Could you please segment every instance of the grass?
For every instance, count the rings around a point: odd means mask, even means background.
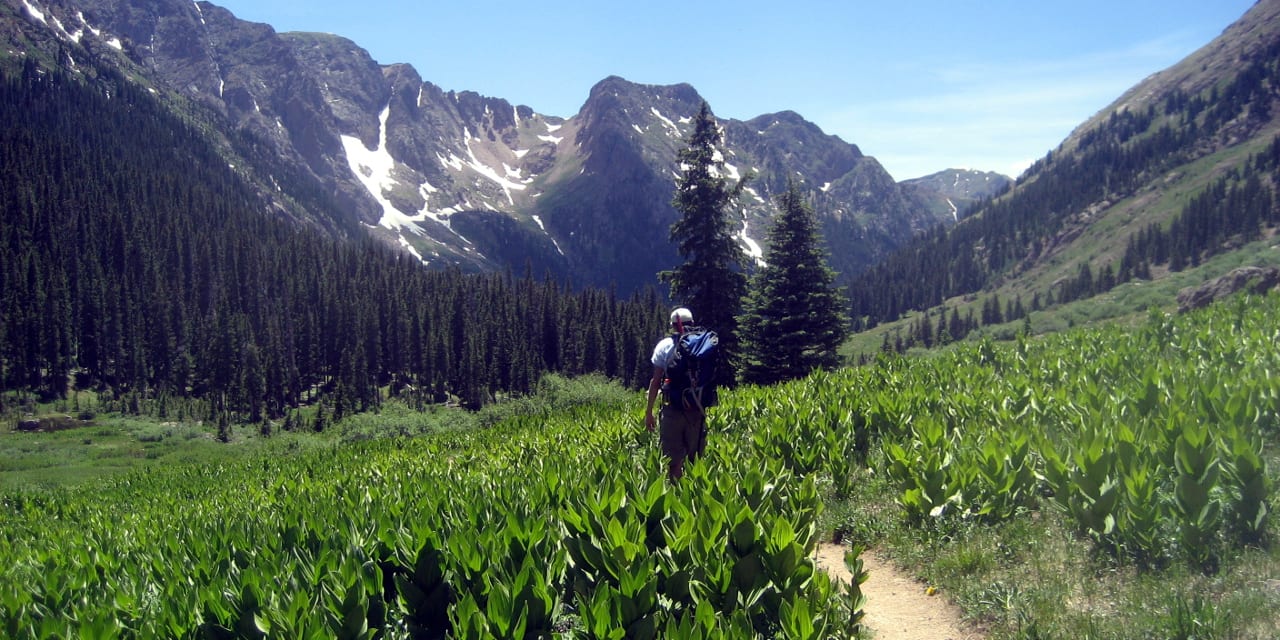
[[[313,431],[315,408],[307,407],[296,412],[300,427],[292,432],[281,431],[281,421],[274,421],[270,435],[263,435],[260,424],[233,424],[228,442],[217,441],[217,425],[191,418],[157,417],[95,412],[100,405],[94,395],[83,391],[70,398],[52,403],[8,402],[12,410],[0,431],[0,491],[80,485],[153,465],[190,464],[211,464],[261,452],[286,455],[300,450],[378,438],[412,437],[442,431],[485,428],[511,418],[544,415],[585,406],[618,406],[634,399],[634,393],[601,376],[585,376],[572,379],[552,374],[543,377],[533,395],[510,398],[476,412],[436,405],[420,412],[395,399],[386,400],[377,411],[348,416],[319,433]],[[71,428],[26,432],[15,429],[23,413],[41,417],[46,423],[56,418]]]
[[[933,527],[919,528],[906,525],[894,500],[895,490],[876,469],[883,466],[874,451],[851,496],[838,499],[830,495],[820,524],[823,534],[847,545],[874,548],[894,559],[903,569],[930,584],[961,607],[971,622],[991,639],[1076,639],[1117,640],[1133,638],[1198,639],[1224,638],[1258,640],[1280,637],[1280,549],[1280,545],[1246,548],[1224,558],[1217,573],[1204,573],[1177,561],[1162,569],[1142,570],[1096,553],[1090,541],[1075,534],[1067,517],[1048,501],[1019,517],[993,525],[955,520],[936,522]],[[1280,457],[1271,434],[1268,465],[1273,482],[1280,481]],[[1280,497],[1272,497],[1272,514],[1280,507]]]
[[[311,434],[277,432],[270,438],[261,436],[260,425],[234,425],[227,443],[217,441],[217,425],[184,415],[176,417],[172,411],[163,416],[134,415],[102,410],[105,405],[94,392],[76,391],[68,398],[42,404],[29,397],[6,396],[4,405],[9,409],[0,426],[0,491],[75,486],[150,467],[180,464],[212,464],[238,458],[248,453],[301,446],[294,441],[303,440],[318,443],[334,439]],[[39,419],[42,430],[27,432],[17,428],[23,418]]]
[[[233,427],[231,442],[217,442],[215,427],[197,422],[180,422],[153,418],[113,414],[99,416],[78,427],[54,431],[24,432],[13,430],[0,431],[0,490],[81,485],[154,465],[193,464],[210,464],[235,459],[248,453],[283,447],[296,440],[320,441],[320,437],[306,434],[281,434],[266,439],[256,432],[256,425]]]
[[[1219,574],[1208,577],[1180,564],[1161,571],[1140,572],[1093,556],[1089,543],[1071,534],[1069,525],[1057,512],[1044,511],[997,526],[958,526],[946,532],[925,533],[894,528],[877,539],[856,541],[881,548],[925,582],[933,584],[959,605],[977,626],[987,630],[990,638],[1280,638],[1280,622],[1274,614],[1280,604],[1280,588],[1273,586],[1280,555],[1276,549],[1251,549],[1230,560]]]
[[[1073,525],[1050,500],[1013,519],[990,525],[948,518],[922,528],[907,525],[895,500],[896,490],[886,475],[884,454],[874,447],[858,470],[848,495],[836,496],[831,484],[819,526],[825,538],[878,550],[958,604],[975,625],[994,639],[1092,638],[1102,640],[1136,638],[1234,638],[1250,640],[1280,636],[1280,545],[1273,544],[1225,552],[1217,570],[1208,574],[1176,560],[1164,568],[1144,570],[1095,552],[1089,540],[1075,533]],[[235,425],[229,443],[217,442],[215,426],[195,421],[99,414],[76,428],[36,433],[0,432],[0,493],[82,484],[151,465],[212,464],[253,454],[290,455],[304,448],[337,446],[365,438],[402,437],[443,430],[481,428],[508,419],[574,411],[576,407],[636,402],[635,393],[600,378],[568,379],[549,375],[534,396],[514,398],[476,413],[438,407],[419,412],[395,400],[384,402],[379,412],[350,416],[319,434],[306,429],[263,437],[257,425]],[[1280,486],[1280,433],[1267,433],[1267,463],[1273,482]],[[1083,304],[1064,306],[1061,322],[1093,323],[1098,307]],[[72,411],[94,402],[89,398],[76,398],[65,403],[32,407],[41,415]],[[1226,272],[1235,262],[1203,266],[1210,272]],[[1174,292],[1180,284],[1173,278],[1160,287]],[[1279,494],[1271,499],[1272,514],[1280,512]],[[1273,516],[1272,541],[1278,527]]]

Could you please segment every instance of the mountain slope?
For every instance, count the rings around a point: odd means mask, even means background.
[[[1214,41],[1179,64],[1144,81],[1074,132],[1059,148],[1032,166],[1009,193],[987,203],[951,230],[932,232],[871,270],[854,284],[855,311],[870,323],[894,320],[907,311],[929,309],[950,300],[949,309],[970,311],[1000,295],[1006,303],[983,311],[988,320],[1006,320],[1044,304],[1066,302],[1104,293],[1129,280],[1157,278],[1274,233],[1276,175],[1272,156],[1280,119],[1280,0],[1262,0]],[[1021,313],[1009,313],[1013,297],[1026,304]],[[1220,198],[1200,198],[1201,193],[1220,194]]]
[[[567,119],[535,113],[527,107],[469,92],[442,91],[405,64],[380,65],[355,43],[334,34],[276,33],[270,26],[242,21],[214,4],[181,0],[6,0],[1,30],[11,56],[40,56],[49,64],[75,71],[77,58],[109,63],[161,93],[225,144],[229,158],[281,213],[325,227],[361,228],[433,266],[456,265],[468,270],[525,269],[571,277],[578,284],[617,284],[624,293],[654,283],[654,274],[677,262],[666,233],[677,215],[670,204],[676,170],[675,155],[703,98],[689,85],[648,86],[611,76],[592,89],[580,112]],[[874,159],[790,112],[764,115],[747,122],[724,120],[726,161],[739,176],[755,175],[750,193],[739,203],[744,247],[754,254],[775,208],[771,200],[791,174],[801,176],[820,216],[836,269],[849,275],[863,270],[920,231],[952,220],[945,197],[928,189],[906,189],[893,181]]]
[[[998,173],[966,169],[950,169],[918,178],[902,181],[903,186],[907,188],[910,194],[920,193],[924,202],[930,202],[930,197],[940,193],[945,199],[946,208],[943,214],[949,214],[957,222],[973,206],[984,200],[993,198],[1006,192],[1014,183],[1013,179]]]
[[[649,379],[648,337],[661,333],[667,315],[655,295],[625,299],[599,289],[568,290],[559,283],[498,273],[465,275],[453,270],[432,270],[364,236],[337,238],[302,228],[294,220],[263,214],[264,201],[198,128],[180,120],[157,96],[108,68],[82,68],[94,81],[61,70],[49,71],[30,58],[16,72],[0,66],[0,180],[0,388],[0,414],[35,401],[65,398],[71,389],[89,390],[99,410],[155,413],[228,424],[282,419],[297,427],[296,407],[322,401],[312,428],[322,429],[324,419],[375,407],[389,392],[417,405],[450,400],[476,408],[500,394],[528,393],[544,373],[575,375],[597,372],[633,387]]]

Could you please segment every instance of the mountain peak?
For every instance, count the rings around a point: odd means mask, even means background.
[[[952,168],[921,177],[903,181],[903,186],[922,189],[938,193],[945,197],[951,209],[953,219],[958,220],[963,212],[978,201],[996,196],[1006,191],[1014,185],[1014,179],[995,172]]]
[[[678,263],[668,232],[678,216],[671,203],[679,167],[676,160],[704,99],[691,84],[643,84],[612,74],[594,85],[579,112],[567,118],[543,116],[526,107],[471,91],[443,91],[406,64],[382,65],[354,41],[333,33],[277,32],[269,25],[243,21],[216,5],[186,0],[60,0],[47,8],[67,25],[81,12],[94,16],[93,32],[123,39],[120,55],[96,56],[77,40],[30,19],[0,31],[39,33],[39,38],[9,39],[14,51],[40,41],[48,48],[44,59],[116,65],[161,91],[177,94],[200,108],[190,113],[262,196],[266,208],[304,220],[346,220],[345,229],[362,229],[432,266],[455,265],[471,270],[525,269],[573,277],[577,285],[616,285],[625,293],[653,283],[655,274]],[[937,196],[908,196],[873,158],[864,157],[857,147],[825,133],[792,110],[744,122],[720,118],[725,178],[755,177],[734,207],[736,237],[756,252],[775,211],[773,197],[797,176],[810,190],[838,271],[854,273],[922,229],[950,219],[923,202]]]
[[[691,85],[684,83],[669,85],[659,85],[635,83],[616,75],[612,75],[595,84],[591,89],[587,100],[582,109],[584,112],[602,108],[608,109],[616,106],[624,109],[637,108],[644,110],[645,105],[657,106],[659,110],[675,112],[683,116],[696,113],[703,99]]]

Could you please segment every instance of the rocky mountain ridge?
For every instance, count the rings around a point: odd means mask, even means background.
[[[231,158],[276,211],[329,228],[364,229],[435,267],[454,265],[466,270],[529,269],[569,278],[574,284],[617,285],[624,293],[655,282],[653,274],[678,262],[667,233],[677,214],[669,204],[678,168],[674,161],[703,99],[691,85],[647,86],[610,76],[594,86],[579,112],[568,118],[550,117],[503,99],[440,89],[407,64],[381,64],[350,39],[328,34],[278,33],[270,26],[243,21],[214,3],[180,0],[3,0],[0,29],[6,56],[33,56],[71,70],[101,63],[121,70],[209,127],[211,137],[251,140],[260,157]],[[948,197],[929,184],[899,185],[872,157],[789,111],[742,121],[722,119],[727,177],[754,176],[735,213],[742,219],[741,242],[756,256],[774,210],[772,199],[791,177],[799,177],[822,221],[835,270],[849,275],[864,269],[924,229],[955,220]]]
[[[987,199],[996,197],[1004,193],[1014,185],[1014,180],[999,173],[969,169],[948,169],[930,175],[903,181],[904,187],[923,190],[925,199],[936,193],[943,196],[954,221],[959,221],[973,205]]]

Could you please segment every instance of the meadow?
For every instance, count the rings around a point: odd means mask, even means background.
[[[229,443],[216,442],[206,426],[97,414],[92,425],[48,433],[1,433],[0,628],[6,637],[423,638],[844,638],[864,634],[859,583],[837,584],[815,569],[813,552],[819,541],[838,541],[857,577],[861,550],[874,547],[963,608],[974,626],[993,638],[1270,638],[1280,636],[1280,554],[1275,547],[1280,428],[1280,296],[1238,298],[1182,316],[1151,310],[1143,320],[994,343],[990,338],[910,357],[883,355],[871,363],[772,387],[742,387],[724,394],[710,421],[709,450],[676,485],[666,482],[655,436],[642,429],[643,396],[599,379],[548,379],[541,393],[479,413],[415,412],[389,400],[378,414],[352,416],[321,434],[236,429]]]

